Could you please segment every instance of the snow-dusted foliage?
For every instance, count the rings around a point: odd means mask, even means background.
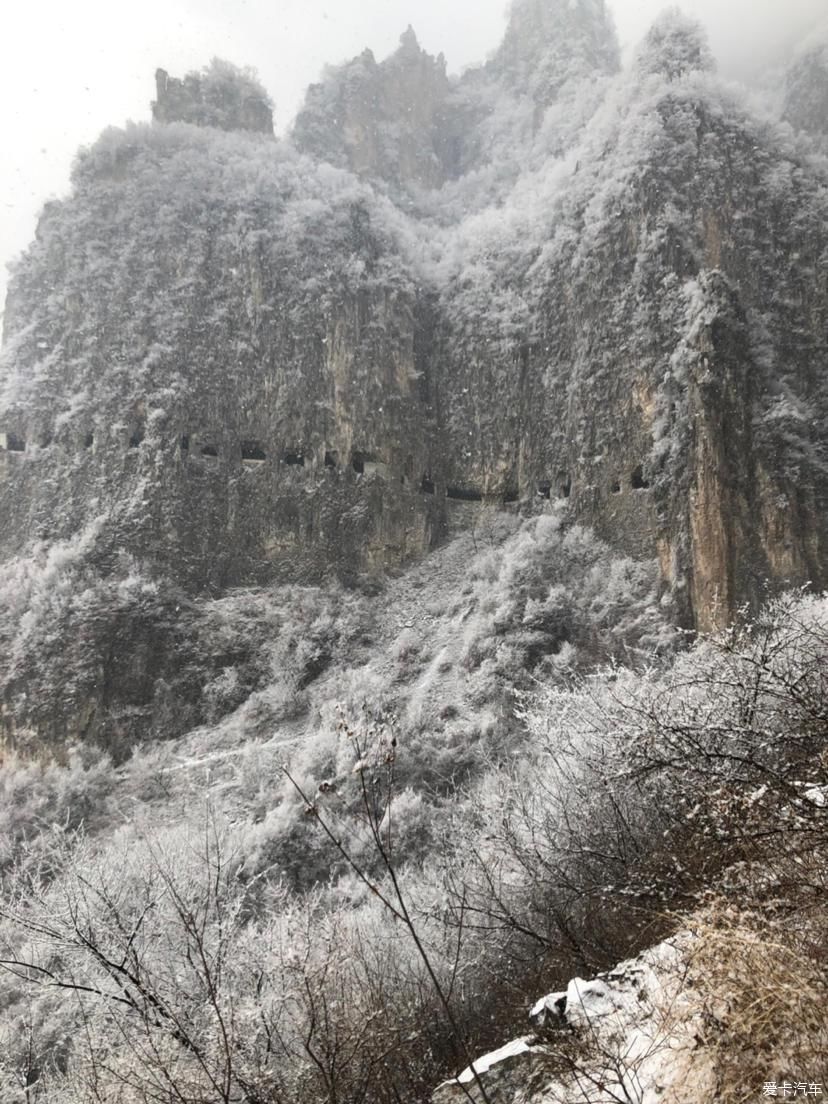
[[[674,79],[694,71],[711,71],[714,67],[714,60],[707,41],[707,37],[702,25],[686,16],[676,7],[662,13],[651,28],[637,52],[635,63],[636,72],[644,76],[656,74]]]
[[[593,78],[602,73],[615,71],[619,65],[618,48],[613,21],[604,0],[513,0],[506,35],[491,64],[493,68],[507,77],[508,81],[530,96],[539,105],[549,105],[568,82],[585,77]]]
[[[514,764],[508,784],[502,774],[486,779],[479,790],[480,832],[487,843],[470,851],[475,895],[469,896],[469,880],[460,879],[465,905],[482,916],[481,931],[508,944],[528,937],[557,955],[560,938],[571,939],[585,966],[609,965],[633,946],[669,903],[704,892],[722,869],[758,848],[782,801],[788,806],[789,846],[808,848],[825,830],[818,810],[799,790],[799,778],[822,776],[823,724],[826,708],[826,600],[807,598],[782,598],[746,627],[710,638],[676,660],[669,670],[633,674],[621,669],[581,680],[571,689],[548,688],[523,697],[523,713],[538,757]],[[633,911],[621,928],[616,921],[621,900]],[[522,916],[519,929],[509,918]]]
[[[388,289],[408,279],[402,269],[390,214],[374,232],[371,213],[387,207],[353,177],[302,158],[288,145],[240,134],[173,124],[162,126],[129,125],[125,130],[109,130],[77,159],[71,198],[54,204],[41,222],[38,239],[18,270],[15,297],[36,307],[20,332],[7,320],[8,339],[3,350],[3,408],[33,407],[45,396],[58,400],[60,424],[93,408],[97,414],[140,404],[147,409],[148,428],[157,433],[197,382],[180,374],[176,358],[199,349],[204,381],[231,368],[214,361],[227,355],[227,337],[236,330],[235,318],[266,315],[272,328],[290,332],[296,324],[311,326],[346,292],[373,285]],[[256,298],[256,272],[279,273],[279,285],[264,303]],[[237,358],[251,354],[241,336],[229,346]]]
[[[207,810],[188,804],[174,821],[168,792],[165,824],[151,806],[107,835],[77,833],[75,819],[37,844],[40,861],[27,861],[36,839],[17,834],[15,868],[6,867],[0,925],[4,1043],[0,1072],[9,1099],[28,1079],[54,1100],[142,1100],[160,1078],[185,1098],[315,1101],[334,1077],[345,1098],[386,1101],[408,1092],[415,1098],[492,1041],[491,1013],[528,1012],[527,991],[554,988],[638,950],[665,928],[665,911],[717,889],[732,911],[697,916],[690,923],[694,988],[685,995],[705,1024],[708,1011],[738,1040],[754,1007],[739,971],[717,980],[704,959],[732,938],[753,963],[770,951],[772,932],[734,916],[746,893],[766,893],[794,849],[812,878],[825,877],[826,841],[821,806],[809,796],[824,784],[826,602],[798,595],[775,603],[751,625],[701,642],[670,666],[637,674],[617,666],[565,688],[553,683],[522,699],[529,741],[458,801],[427,864],[406,866],[396,841],[411,810],[411,795],[397,791],[396,766],[408,753],[391,739],[391,721],[344,724],[339,737],[350,752],[349,775],[365,782],[364,803],[350,803],[337,775],[301,782],[306,801],[290,815],[328,829],[356,869],[300,897],[286,888],[277,862],[253,875],[249,861],[253,825],[214,788]],[[596,1068],[596,1061],[633,1059],[588,1030],[585,1050],[571,1033],[544,1036],[548,1079]],[[388,876],[371,872],[370,823],[375,825],[427,954],[425,958],[380,898],[394,892]],[[736,1052],[706,1034],[699,1051],[729,1091],[744,1070]],[[14,809],[55,783],[56,771],[12,764]],[[791,1037],[806,1055],[820,991],[812,971],[799,995],[803,1017]],[[100,790],[100,766],[71,764],[72,778]],[[781,1025],[758,1018],[769,1045],[782,1038]],[[746,944],[738,930],[761,932],[761,938]],[[776,882],[780,908],[788,889]]]
[[[388,62],[365,55],[322,76],[286,142],[236,128],[248,102],[269,108],[252,76],[220,63],[166,87],[176,121],[109,131],[77,160],[71,197],[49,206],[14,280],[0,370],[6,527],[19,541],[0,571],[0,1098],[14,1102],[388,1104],[425,1099],[440,1077],[466,1069],[541,992],[592,994],[595,1015],[608,1008],[609,985],[581,980],[667,936],[675,909],[696,917],[704,969],[715,975],[718,949],[748,942],[724,1016],[718,987],[699,981],[694,1023],[724,1099],[735,1089],[737,1047],[755,1038],[781,1061],[789,1036],[755,1013],[743,983],[797,910],[789,857],[806,876],[816,915],[826,886],[827,599],[800,590],[757,610],[763,582],[823,578],[828,398],[824,369],[828,269],[825,165],[792,126],[757,117],[742,93],[719,82],[702,29],[675,9],[661,16],[624,73],[604,0],[515,0],[505,44],[485,66],[452,80],[408,31]],[[569,1033],[508,1049],[505,1058],[543,1050],[542,1078],[607,1069]],[[819,977],[804,969],[803,1022],[818,1040]],[[825,946],[823,921],[798,927],[797,959]],[[685,641],[674,625],[720,624],[739,607],[736,627]],[[789,87],[811,111],[811,54]],[[771,897],[782,919],[763,926],[756,917]],[[757,915],[738,916],[743,891]]]
[[[326,588],[279,588],[239,591],[216,599],[195,601],[147,563],[124,554],[111,560],[99,545],[103,519],[72,542],[37,543],[30,557],[12,559],[0,569],[0,692],[4,705],[4,737],[19,752],[34,754],[43,749],[46,727],[53,733],[51,751],[57,754],[83,740],[123,759],[135,745],[152,739],[171,740],[200,724],[216,725],[240,709],[235,730],[250,740],[272,725],[308,712],[307,689],[369,620],[364,600],[334,584]]]
[[[410,789],[398,844],[404,854],[422,854],[433,837],[432,813],[463,779],[478,775],[485,760],[523,742],[512,712],[512,692],[542,675],[565,681],[573,669],[614,660],[642,664],[674,647],[667,607],[660,607],[656,565],[618,557],[583,529],[566,529],[559,518],[547,515],[521,525],[505,519],[446,548],[440,560],[441,589],[423,604],[433,564],[369,597],[336,586],[262,588],[196,601],[128,558],[102,566],[92,530],[75,544],[40,547],[29,560],[13,560],[0,575],[0,614],[4,658],[0,663],[7,738],[20,752],[33,753],[48,719],[57,756],[82,741],[105,749],[122,763],[141,802],[197,791],[203,768],[225,773],[229,803],[253,818],[247,863],[258,867],[275,861],[296,881],[306,886],[325,870],[310,858],[311,836],[296,820],[294,794],[280,777],[280,764],[289,760],[297,777],[315,786],[320,778],[337,779],[345,795],[351,791],[349,752],[340,739],[341,724],[389,716],[404,754],[397,779]],[[172,742],[166,750],[141,749],[133,761],[127,758],[134,743],[157,739]],[[147,784],[155,769],[160,784]]]

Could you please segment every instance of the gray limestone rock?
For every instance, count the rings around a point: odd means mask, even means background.
[[[775,587],[828,582],[828,388],[824,371],[828,325],[828,196],[824,178],[782,131],[760,122],[714,77],[698,27],[676,15],[664,17],[645,42],[632,73],[616,77],[603,110],[570,133],[571,152],[535,147],[518,189],[486,207],[485,118],[477,92],[537,95],[537,110],[554,112],[560,89],[543,65],[569,48],[573,81],[593,65],[608,81],[616,50],[602,2],[560,3],[538,43],[527,36],[536,8],[518,3],[501,53],[465,84],[451,85],[443,61],[424,54],[410,30],[386,63],[365,54],[311,92],[293,142],[265,141],[271,110],[251,77],[220,64],[179,83],[160,73],[155,125],[109,131],[77,162],[71,197],[46,206],[32,247],[15,269],[8,297],[0,374],[0,559],[7,561],[94,530],[87,560],[103,578],[124,555],[189,595],[278,581],[354,580],[405,565],[491,511],[558,511],[629,556],[660,563],[663,595],[686,627],[712,629]],[[463,218],[456,203],[481,181],[480,205]],[[463,130],[467,122],[465,154],[449,139]],[[439,221],[441,184],[452,191]]]

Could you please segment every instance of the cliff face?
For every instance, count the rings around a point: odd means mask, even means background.
[[[758,122],[716,79],[700,29],[674,14],[655,25],[630,71],[615,78],[616,44],[602,3],[516,4],[503,47],[487,66],[453,83],[407,32],[396,55],[379,65],[367,54],[312,88],[291,142],[267,141],[263,102],[240,77],[213,112],[209,79],[160,82],[154,125],[109,132],[78,163],[70,199],[49,205],[9,291],[0,398],[0,554],[25,557],[32,541],[68,540],[94,523],[96,559],[105,565],[127,551],[188,590],[378,572],[422,555],[448,532],[475,525],[482,509],[562,510],[629,555],[660,562],[664,588],[685,624],[709,628],[760,597],[766,582],[825,584],[828,282],[825,173],[785,129]]]
[[[819,40],[802,51],[788,69],[785,84],[784,113],[786,118],[797,128],[819,137],[824,141],[828,139],[828,25],[823,30]]]
[[[720,92],[713,76],[698,70],[705,53],[696,28],[682,23],[657,26],[643,47],[628,85],[586,129],[564,185],[549,190],[541,173],[516,192],[521,204],[474,242],[473,257],[494,267],[487,306],[473,304],[461,273],[445,287],[439,357],[448,369],[439,375],[440,406],[450,427],[445,446],[446,481],[513,489],[520,499],[564,497],[575,516],[633,555],[656,555],[688,622],[706,628],[727,618],[740,603],[756,601],[765,579],[825,580],[825,436],[808,412],[825,411],[824,338],[828,290],[824,268],[825,190],[777,140]]]
[[[572,79],[616,71],[619,65],[618,46],[613,24],[604,0],[578,0],[574,3],[558,2],[550,4],[544,0],[514,0],[503,42],[489,65],[509,85],[532,98],[538,108],[547,107],[558,99],[566,83]]]
[[[218,59],[214,59],[202,73],[190,73],[182,80],[171,78],[163,68],[156,71],[156,100],[151,104],[153,120],[159,123],[182,122],[228,130],[250,131],[273,135],[272,104],[254,76]]]
[[[331,565],[347,572],[400,561],[427,549],[433,527],[432,500],[419,494],[419,479],[430,466],[431,430],[415,346],[416,291],[388,227],[371,223],[372,196],[348,176],[322,170],[271,143],[175,127],[135,130],[103,142],[77,170],[74,197],[40,224],[39,238],[11,296],[10,318],[18,320],[21,299],[34,308],[8,338],[4,424],[26,448],[2,452],[5,553],[21,553],[31,538],[64,539],[97,517],[107,518],[100,539],[106,546],[134,549],[189,586],[217,588],[274,577],[317,578]]]
[[[324,82],[311,86],[294,128],[294,141],[301,151],[351,170],[357,175],[398,185],[440,186],[450,171],[450,150],[445,133],[450,86],[443,57],[434,59],[421,49],[410,26],[401,39],[398,51],[379,65],[370,50],[338,69],[330,70]]]

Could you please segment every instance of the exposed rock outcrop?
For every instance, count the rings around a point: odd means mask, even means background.
[[[522,1037],[474,1063],[491,1104],[609,1104],[620,1099],[652,1104],[664,1098],[677,1102],[706,1099],[715,1094],[715,1078],[709,1061],[699,1050],[700,1015],[697,997],[686,983],[692,936],[686,931],[591,981],[574,978],[565,991],[548,995],[534,1004],[529,1017],[536,1034]],[[468,1070],[436,1089],[432,1104],[447,1104],[482,1097]]]
[[[252,77],[219,63],[177,82],[160,73],[154,125],[107,132],[77,163],[71,197],[45,208],[35,242],[18,266],[9,291],[0,377],[0,557],[25,556],[32,541],[65,541],[95,525],[94,561],[104,566],[128,552],[191,594],[270,581],[350,580],[419,558],[448,534],[475,525],[483,510],[564,511],[627,555],[661,564],[663,592],[684,625],[708,629],[763,598],[766,586],[828,582],[828,389],[824,371],[828,325],[828,198],[824,175],[787,128],[760,122],[716,76],[699,26],[674,12],[657,21],[628,73],[610,78],[618,60],[614,35],[601,0],[516,3],[503,47],[487,65],[454,83],[408,32],[387,62],[364,55],[312,88],[291,142],[262,141],[271,128],[270,106]],[[508,168],[508,131],[521,120]]]
[[[828,141],[828,24],[817,41],[803,50],[788,69],[785,82],[784,111],[786,118],[797,128],[820,137],[824,141]]]
[[[504,40],[489,65],[497,73],[505,78],[507,84],[532,98],[539,109],[549,106],[559,96],[563,86],[574,78],[595,77],[601,73],[614,72],[620,67],[618,45],[613,23],[604,0],[514,0]]]
[[[347,168],[361,176],[384,180],[396,185],[439,187],[450,173],[451,149],[447,101],[450,89],[444,57],[433,58],[421,49],[411,26],[401,37],[399,49],[388,59],[378,64],[370,50],[339,68],[329,70],[321,83],[312,85],[294,126],[293,137],[297,147],[313,156]]]
[[[202,72],[191,72],[182,79],[171,78],[163,68],[156,71],[156,99],[152,104],[153,119],[159,123],[182,122],[228,130],[251,131],[273,136],[272,104],[264,90],[252,73],[239,69],[224,61],[215,58]]]

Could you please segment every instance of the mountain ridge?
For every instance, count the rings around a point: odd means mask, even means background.
[[[408,32],[390,60],[366,54],[324,74],[289,140],[273,138],[268,99],[251,74],[218,62],[181,80],[157,73],[155,122],[109,130],[77,159],[71,196],[47,206],[9,292],[0,376],[0,1096],[16,1099],[346,1104],[460,1099],[489,1104],[615,1099],[742,1100],[751,1078],[825,1078],[826,830],[828,583],[828,169],[818,137],[756,107],[718,77],[701,28],[675,11],[661,17],[624,70],[602,0],[517,0],[502,51],[457,79]],[[789,116],[809,128],[822,69],[809,61],[792,71]],[[503,1046],[539,994],[530,1038]]]
[[[270,582],[316,583],[332,573],[349,583],[417,559],[493,507],[526,517],[554,509],[591,528],[620,553],[659,566],[662,597],[679,625],[708,630],[763,600],[767,587],[826,583],[826,316],[826,179],[822,162],[784,125],[756,118],[734,90],[719,82],[700,26],[675,12],[659,18],[626,73],[617,74],[617,46],[603,3],[563,3],[544,9],[550,36],[528,34],[538,24],[529,1],[514,8],[503,48],[482,68],[450,81],[408,29],[396,54],[381,64],[364,55],[309,92],[308,109],[323,129],[299,115],[292,142],[248,130],[237,105],[259,100],[252,76],[215,63],[202,79],[176,84],[162,121],[110,131],[78,159],[71,198],[48,206],[9,291],[2,356],[0,498],[8,523],[0,537],[3,557],[24,556],[32,540],[66,541],[94,527],[89,555],[104,573],[126,552],[191,594]],[[467,151],[433,177],[461,117]],[[535,77],[569,48],[558,83]],[[199,114],[228,88],[229,116]]]

